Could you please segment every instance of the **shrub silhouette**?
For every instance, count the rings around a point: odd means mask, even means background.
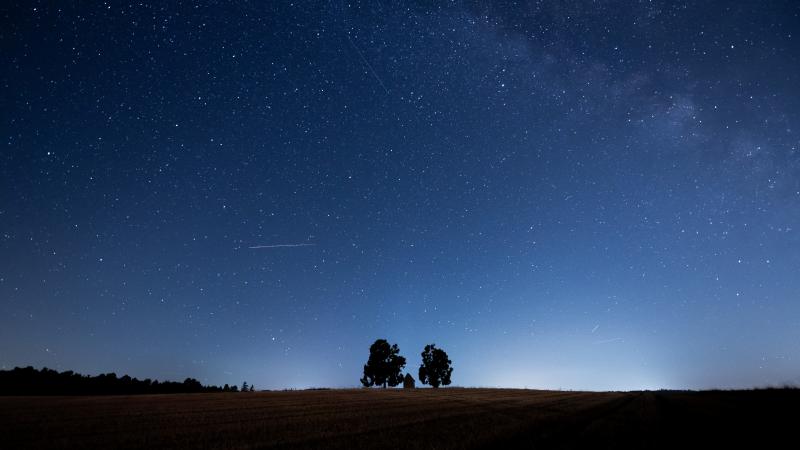
[[[420,367],[418,375],[421,383],[430,385],[434,388],[438,388],[441,385],[449,385],[451,382],[451,376],[453,369],[451,366],[452,362],[444,350],[436,348],[434,343],[426,346],[422,354],[422,364]]]
[[[407,373],[404,378],[403,385],[404,388],[409,389],[415,388],[415,379],[408,373]]]
[[[368,361],[364,366],[363,373],[363,377],[360,381],[366,387],[383,385],[384,389],[388,385],[394,387],[401,383],[403,379],[401,372],[406,363],[406,359],[399,355],[399,349],[396,344],[390,345],[386,339],[377,339],[370,347],[370,353]]]

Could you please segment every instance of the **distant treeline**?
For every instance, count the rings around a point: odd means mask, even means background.
[[[187,378],[182,382],[165,381],[161,382],[149,379],[140,380],[126,375],[119,377],[114,373],[102,374],[95,376],[82,375],[71,371],[60,372],[46,368],[39,370],[29,366],[24,368],[16,367],[12,370],[0,370],[0,395],[121,395],[144,394],[194,393],[209,392],[239,392],[237,385],[232,387],[204,386],[197,380],[192,378]]]

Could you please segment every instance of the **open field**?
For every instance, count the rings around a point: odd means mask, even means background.
[[[750,445],[757,448],[793,441],[800,398],[799,390],[597,393],[492,389],[389,390],[365,389],[244,393],[81,397],[0,397],[0,434],[3,448],[167,448],[360,447],[409,448],[535,447],[542,448],[634,448]]]

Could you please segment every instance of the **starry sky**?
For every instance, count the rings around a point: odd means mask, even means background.
[[[800,383],[800,4],[794,1],[567,1],[563,2],[333,0],[301,2],[1,2],[0,20],[0,368],[29,365],[93,374],[107,372],[162,379],[197,378],[208,384],[252,382],[257,388],[356,387],[371,343],[379,337],[398,344],[415,378],[423,345],[434,342],[454,360],[453,384],[559,389],[726,388]]]

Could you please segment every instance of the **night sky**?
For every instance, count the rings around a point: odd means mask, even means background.
[[[455,385],[577,389],[752,387],[800,382],[800,5],[794,1],[395,2],[311,2],[255,1],[238,3],[1,2],[0,25],[0,368],[31,365],[91,374],[106,372],[172,380],[194,377],[209,384],[252,382],[258,388],[357,387],[371,342],[380,337],[398,344],[415,378],[424,344],[434,342],[451,356]]]

